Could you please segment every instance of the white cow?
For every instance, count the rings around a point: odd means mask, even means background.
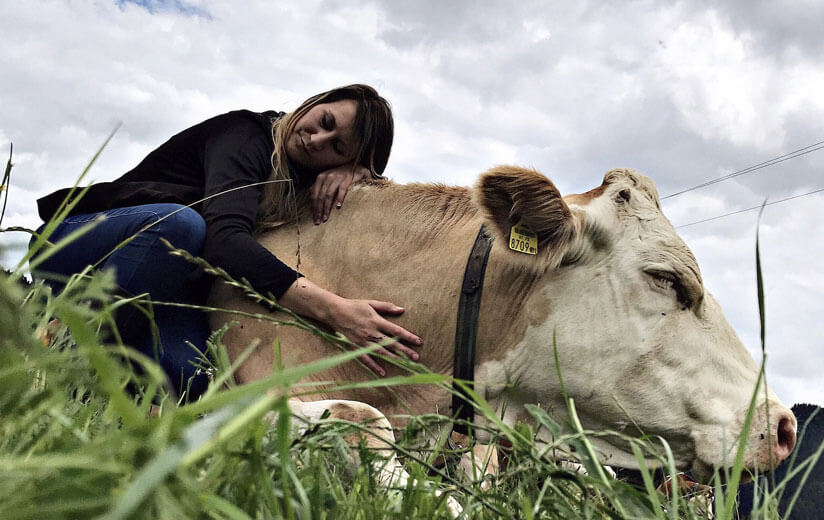
[[[537,404],[563,423],[566,412],[553,355],[554,336],[566,389],[575,402],[585,429],[619,429],[630,435],[659,435],[670,443],[678,468],[692,468],[699,479],[709,478],[712,468],[731,465],[759,369],[725,318],[717,302],[704,287],[696,260],[662,213],[656,188],[649,178],[627,169],[608,171],[601,186],[587,193],[562,197],[550,180],[534,170],[499,166],[482,175],[473,189],[435,185],[371,182],[352,189],[345,207],[323,226],[313,226],[309,207],[301,210],[299,242],[294,225],[287,225],[258,237],[261,243],[287,262],[300,249],[301,271],[320,285],[346,297],[383,299],[406,307],[399,324],[424,337],[420,361],[435,372],[451,375],[457,306],[467,257],[482,223],[494,237],[481,303],[474,387],[511,423],[531,419],[523,405]],[[353,420],[377,418],[376,432],[388,441],[393,439],[389,425],[397,429],[405,424],[400,414],[450,413],[450,393],[436,386],[411,386],[331,392],[319,384],[316,395],[293,401],[294,412],[315,420],[327,409],[335,417]],[[257,337],[264,341],[236,374],[242,383],[271,374],[273,339],[281,339],[284,366],[294,366],[337,353],[338,349],[301,330],[245,319],[224,338],[233,358]],[[746,467],[762,471],[774,467],[792,451],[796,435],[796,419],[771,391],[761,390],[746,452]],[[607,464],[631,468],[638,465],[628,446],[615,437],[592,438]],[[367,380],[374,376],[354,361],[316,375],[304,382]],[[520,221],[538,235],[536,256],[509,249],[511,228]],[[228,289],[219,289],[212,300],[218,306],[256,312],[261,308]],[[218,315],[215,326],[236,318],[230,315]]]

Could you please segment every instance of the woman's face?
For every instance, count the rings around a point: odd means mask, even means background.
[[[359,144],[354,124],[358,104],[353,100],[346,99],[328,103],[315,105],[297,121],[285,144],[287,155],[292,162],[301,167],[316,173],[352,162],[357,152]]]

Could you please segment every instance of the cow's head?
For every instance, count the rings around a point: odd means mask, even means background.
[[[516,382],[526,398],[556,412],[563,412],[553,353],[554,334],[566,390],[574,400],[585,427],[596,429],[618,429],[633,435],[660,435],[669,443],[679,466],[692,467],[699,478],[708,478],[713,467],[731,466],[760,369],[727,321],[714,297],[706,291],[694,256],[661,211],[657,190],[650,179],[626,168],[607,172],[602,185],[588,192],[563,198],[551,182],[537,171],[501,166],[482,175],[473,194],[500,246],[497,265],[513,272],[529,272],[539,281],[524,305],[534,318],[503,361],[508,380]],[[764,384],[759,391],[745,457],[747,467],[761,471],[773,467],[786,458],[795,445],[796,419]],[[507,250],[512,225],[521,220],[538,235],[538,254],[533,256]],[[612,464],[633,468],[638,464],[620,439],[593,439]]]

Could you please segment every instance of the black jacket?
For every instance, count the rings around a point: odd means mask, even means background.
[[[271,170],[270,158],[273,150],[271,122],[284,114],[272,111],[261,113],[239,110],[214,117],[185,130],[174,136],[151,153],[133,169],[114,181],[94,184],[73,209],[74,214],[98,212],[114,208],[162,202],[169,202],[189,205],[205,197],[230,189],[268,180]],[[280,297],[299,275],[256,242],[253,236],[260,199],[264,190],[264,185],[241,188],[192,206],[206,219],[207,235],[202,256],[211,264],[223,268],[235,278],[245,277],[260,292]],[[52,217],[70,190],[62,189],[38,200],[39,213],[44,222]],[[312,175],[292,173],[296,191],[313,181]]]

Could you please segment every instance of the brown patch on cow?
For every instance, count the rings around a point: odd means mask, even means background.
[[[358,431],[348,434],[344,438],[347,443],[353,446],[359,444],[362,439],[368,447],[375,449],[387,449],[387,442],[394,442],[394,435],[390,423],[379,411],[366,404],[352,405],[342,402],[330,404],[329,409],[330,418],[341,420],[362,425],[366,431],[364,432]]]
[[[583,206],[587,205],[595,199],[603,195],[606,188],[605,184],[602,185],[586,192],[581,194],[570,194],[563,197],[564,201],[568,204]]]
[[[357,407],[344,403],[335,403],[329,406],[330,417],[355,423],[361,423],[374,420],[380,417],[372,408],[367,406]]]

